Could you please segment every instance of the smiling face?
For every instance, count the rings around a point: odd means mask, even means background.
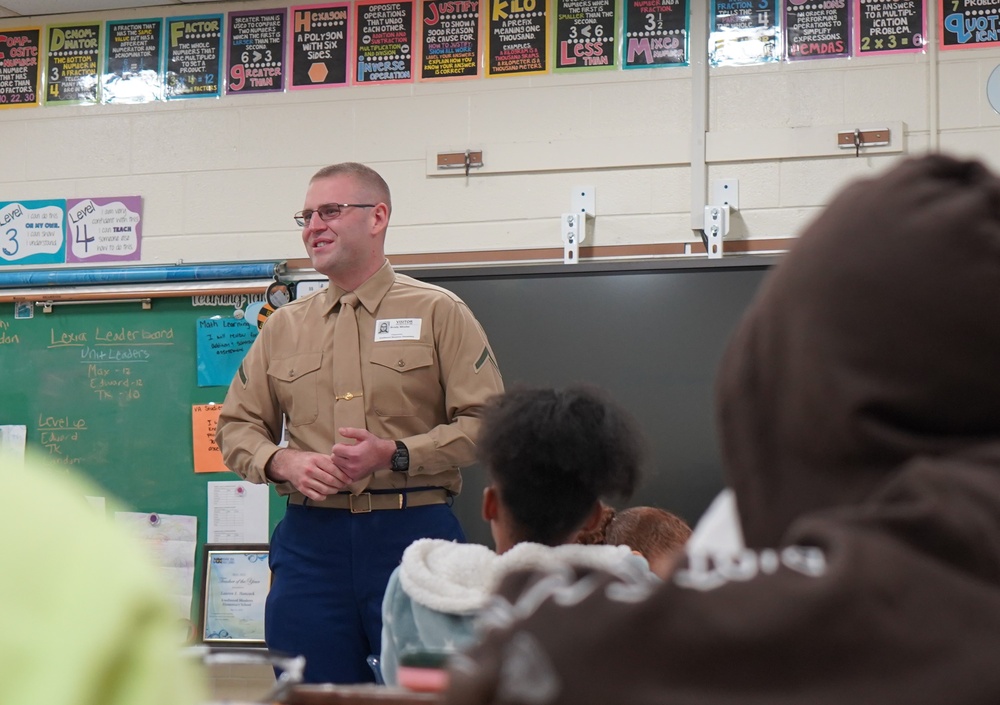
[[[336,285],[348,291],[353,290],[378,270],[384,262],[384,238],[388,220],[388,207],[347,173],[314,179],[308,187],[303,210],[314,210],[324,204],[343,203],[377,204],[372,208],[345,207],[338,217],[327,222],[314,213],[302,229],[302,237],[305,248],[315,270],[325,275]]]

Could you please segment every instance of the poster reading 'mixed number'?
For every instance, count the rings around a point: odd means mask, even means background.
[[[625,0],[625,40],[623,64],[625,68],[643,68],[674,65],[685,65],[687,61],[687,40],[688,6],[687,0]]]

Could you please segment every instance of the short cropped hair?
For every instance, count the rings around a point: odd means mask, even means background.
[[[629,498],[635,490],[645,457],[645,442],[633,417],[598,389],[585,386],[575,386],[562,390],[547,388],[519,388],[493,398],[485,410],[477,446],[480,459],[489,471],[500,498],[520,532],[520,540],[555,545],[563,542],[582,525],[599,499],[609,497]]]
[[[329,178],[337,176],[348,176],[356,181],[378,201],[385,203],[391,215],[392,206],[390,190],[387,183],[380,174],[366,165],[355,162],[344,162],[324,167],[315,173],[311,179],[310,183],[320,179]]]
[[[660,508],[645,506],[628,508],[617,513],[608,526],[605,537],[606,543],[610,545],[626,545],[648,558],[675,552],[683,548],[692,532],[690,526],[681,518]]]

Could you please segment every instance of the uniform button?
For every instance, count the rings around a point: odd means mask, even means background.
[[[404,360],[400,359],[397,363],[397,366],[402,368],[403,366],[404,368],[405,364]]]
[[[294,369],[292,369],[289,371],[289,375],[294,375],[295,373]]]

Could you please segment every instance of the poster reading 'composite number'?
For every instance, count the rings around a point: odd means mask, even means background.
[[[291,34],[290,51],[291,75],[290,89],[327,87],[348,84],[348,67],[351,61],[349,54],[350,18],[351,7],[347,2],[328,5],[291,7]]]
[[[46,73],[46,103],[76,104],[97,102],[101,31],[101,24],[48,26],[48,35]]]
[[[136,21],[107,22],[105,68],[102,78],[102,101],[106,103],[132,103],[153,101],[159,99],[162,91],[160,70],[162,43],[162,18]]]
[[[385,83],[411,81],[413,77],[414,4],[412,0],[404,2],[374,2],[357,4],[357,26],[355,48],[357,57],[355,83]]]
[[[37,106],[39,101],[38,95],[41,28],[23,28],[21,29],[7,29],[0,33],[0,108]]]
[[[480,73],[479,10],[479,0],[423,0],[419,33],[421,45],[421,54],[419,79],[424,80],[477,77]]]
[[[167,99],[175,99],[219,96],[221,91],[221,42],[223,19],[221,15],[169,18],[166,31],[167,43],[164,94]]]
[[[1000,45],[1000,0],[940,0],[942,21],[941,40],[941,48],[951,49],[969,46],[993,46]]]
[[[857,55],[869,54],[911,52],[924,50],[925,23],[924,0],[855,0],[855,33],[854,50]]]
[[[824,0],[820,3],[807,0],[787,0],[785,11],[785,42],[787,59],[792,60],[839,57],[850,55],[850,7],[847,0]]]
[[[709,40],[709,60],[712,65],[745,65],[779,60],[781,56],[778,20],[778,0],[714,0],[711,32]]]
[[[618,25],[615,0],[557,0],[555,32],[556,36],[556,50],[554,70],[613,68],[616,64],[615,29]]]
[[[255,93],[279,91],[284,88],[285,21],[287,12],[283,9],[248,12],[229,13],[228,57],[227,66],[228,73],[227,94]]]
[[[628,68],[643,68],[687,64],[687,38],[688,0],[625,0],[625,35],[623,67]]]
[[[490,0],[487,47],[487,76],[536,74],[547,72],[548,18],[545,0]]]

